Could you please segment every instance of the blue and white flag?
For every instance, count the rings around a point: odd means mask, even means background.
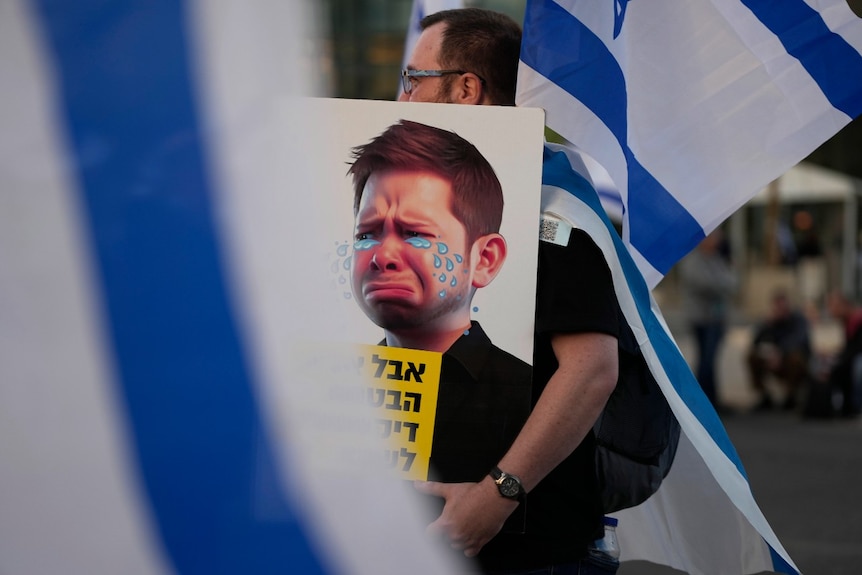
[[[404,53],[402,61],[402,69],[406,68],[408,60],[419,37],[422,31],[420,24],[421,20],[426,16],[443,10],[454,9],[458,9],[463,7],[463,0],[413,0],[410,19],[406,33]],[[399,97],[404,90],[400,81],[398,85],[397,97]]]
[[[624,207],[623,238],[650,286],[654,286],[680,258],[766,184],[780,176],[862,112],[862,20],[851,11],[845,0],[698,0],[689,2],[609,0],[528,0],[518,86],[518,104],[545,108],[548,126],[604,165],[619,189]]]
[[[429,544],[406,493],[359,464],[327,458],[332,446],[322,434],[310,442],[304,432],[309,419],[342,428],[350,423],[304,382],[293,342],[318,337],[339,319],[313,306],[316,224],[322,216],[312,204],[319,175],[297,136],[312,139],[320,126],[291,111],[286,99],[311,92],[308,47],[315,38],[304,2],[178,0],[94,1],[4,0],[0,12],[0,319],[0,572],[37,574],[398,573],[444,573],[454,571]],[[322,364],[315,375],[326,377],[333,367]],[[331,464],[351,472],[332,474]]]
[[[680,439],[672,467],[656,493],[639,506],[612,513],[620,521],[617,530],[621,551],[620,561],[643,560],[673,567],[691,575],[712,575],[716,573],[752,574],[764,571],[797,574],[797,570],[754,500],[742,464],[715,411],[703,392],[676,344],[644,279],[605,212],[591,183],[589,173],[579,157],[570,148],[549,144],[545,148],[543,175],[542,210],[563,217],[590,235],[602,251],[611,271],[619,304],[640,346],[648,365],[680,424]]]
[[[673,467],[658,491],[642,505],[616,513],[623,560],[641,559],[671,566],[692,574],[777,572],[798,573],[754,501],[742,465],[719,420],[673,340],[649,289],[708,233],[761,188],[791,167],[862,111],[862,24],[844,2],[743,2],[735,0],[700,0],[696,2],[596,2],[529,0],[526,13],[517,103],[546,109],[548,126],[605,166],[618,187],[623,208],[623,241],[617,236],[595,192],[577,172],[585,173],[570,151],[548,147],[543,180],[543,208],[568,217],[585,229],[602,249],[611,269],[620,304],[653,373],[680,423],[682,434]]]

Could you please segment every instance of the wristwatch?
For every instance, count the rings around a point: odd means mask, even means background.
[[[510,499],[521,501],[525,498],[526,493],[520,480],[518,477],[505,473],[495,466],[488,474],[493,478],[501,496]]]

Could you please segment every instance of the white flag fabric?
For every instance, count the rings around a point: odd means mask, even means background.
[[[619,189],[624,207],[623,238],[651,287],[686,253],[759,190],[789,169],[862,112],[862,20],[851,11],[845,0],[698,0],[682,3],[670,0],[644,2],[575,0],[528,0],[518,85],[518,105],[545,108],[548,126],[604,165]]]
[[[613,513],[619,521],[617,532],[621,550],[620,561],[644,560],[673,567],[691,575],[750,574],[766,571],[794,574],[798,571],[754,501],[742,464],[714,409],[704,394],[673,339],[643,277],[605,212],[584,165],[570,148],[548,144],[544,152],[542,210],[562,217],[588,233],[602,251],[611,271],[615,290],[622,310],[640,346],[648,365],[680,424],[680,442],[670,471],[655,494],[638,506]]]
[[[420,22],[426,16],[443,10],[463,8],[463,0],[413,0],[410,19],[406,33],[404,53],[402,64],[402,69],[406,68],[409,58],[418,39],[421,34]],[[397,93],[398,98],[403,91],[402,85],[399,81]]]
[[[429,543],[406,492],[358,465],[343,473],[320,474],[305,456],[328,449],[326,438],[300,442],[302,417],[321,412],[345,424],[295,373],[290,345],[298,338],[317,338],[339,319],[309,305],[319,278],[308,279],[318,257],[314,210],[315,159],[306,157],[301,145],[321,127],[286,108],[285,99],[312,91],[307,47],[315,38],[304,2],[143,0],[108,4],[98,1],[4,0],[0,5],[0,256],[0,569],[2,573],[52,574],[381,573],[443,573],[455,571]],[[262,328],[258,303],[266,298],[269,327]],[[267,282],[253,280],[265,269]]]

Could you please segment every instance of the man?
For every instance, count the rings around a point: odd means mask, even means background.
[[[720,227],[702,240],[695,250],[682,259],[679,265],[683,310],[694,334],[697,347],[697,379],[707,397],[719,413],[726,413],[727,409],[720,401],[718,389],[717,364],[720,347],[724,338],[733,296],[737,289],[738,279],[726,256],[722,253],[723,233]]]
[[[349,170],[354,182],[355,241],[351,275],[353,292],[364,313],[385,331],[385,345],[443,353],[429,477],[442,482],[479,481],[505,454],[530,412],[531,366],[493,345],[477,321],[471,321],[471,305],[475,292],[493,282],[506,259],[506,242],[499,232],[503,213],[503,191],[493,168],[473,145],[453,132],[403,119],[369,142],[353,149],[354,162]],[[515,531],[523,531],[523,512],[509,523]]]
[[[486,573],[519,573],[554,566],[562,572],[614,572],[586,570],[587,545],[602,535],[602,506],[595,472],[593,427],[615,385],[619,369],[618,342],[621,321],[609,269],[596,245],[582,231],[574,229],[560,242],[540,242],[533,382],[533,409],[521,432],[490,474],[477,483],[446,484],[426,483],[417,485],[420,490],[446,499],[443,512],[428,530],[441,534],[468,556],[477,556]],[[520,27],[506,16],[476,9],[442,11],[426,17],[421,23],[423,30],[403,75],[405,91],[401,100],[486,105],[511,105],[514,101],[520,43]],[[498,533],[506,518],[519,506],[518,491],[526,492],[526,532],[521,535]]]
[[[757,330],[747,359],[753,387],[759,393],[761,398],[755,409],[759,411],[770,409],[775,406],[765,384],[766,375],[774,375],[785,386],[787,393],[782,407],[789,410],[796,408],[797,396],[809,374],[808,368],[811,357],[811,348],[808,321],[800,312],[792,308],[788,294],[783,290],[777,290],[772,297],[771,316]]]
[[[839,415],[846,418],[857,418],[862,412],[862,310],[847,296],[839,290],[834,290],[827,296],[827,306],[830,313],[834,318],[842,322],[845,334],[845,339],[843,347],[831,361],[831,367],[828,374],[821,374],[821,378],[826,380],[831,390],[840,390],[842,399]]]
[[[520,26],[505,15],[476,9],[442,11],[425,17],[420,24],[422,31],[407,65],[407,70],[414,73],[424,71],[444,72],[439,76],[407,75],[400,101],[407,101],[514,106],[521,37]]]

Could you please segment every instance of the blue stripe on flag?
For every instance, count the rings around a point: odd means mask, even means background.
[[[565,153],[544,148],[542,184],[564,189],[588,205],[601,219],[614,243],[615,250],[644,327],[670,381],[677,393],[700,422],[724,454],[731,460],[742,475],[746,476],[742,463],[717,414],[699,385],[690,368],[676,345],[651,310],[649,289],[643,277],[603,209],[596,193],[586,180],[573,171]]]
[[[862,92],[858,88],[858,82],[862,77],[862,56],[840,36],[829,30],[819,13],[802,0],[784,0],[777,2],[770,0],[742,0],[743,4],[749,8],[761,22],[779,38],[787,52],[799,60],[808,73],[816,82],[831,104],[852,118],[862,115]]]
[[[187,51],[189,44],[184,3],[168,0],[115,3],[92,0],[65,2],[36,0],[34,10],[55,63],[67,136],[77,171],[79,199],[89,231],[119,382],[119,396],[124,400],[142,482],[165,547],[177,570],[185,574],[324,572],[280,488],[274,457],[253,397],[251,378],[230,306],[212,203],[213,190],[206,169]]]
[[[776,573],[793,574],[798,574],[799,572],[790,565],[771,545],[768,545],[770,555],[773,565],[773,569]]]
[[[551,0],[530,0],[526,9],[521,59],[527,65],[583,103],[602,121],[615,136],[626,158],[628,169],[628,200],[629,214],[637,214],[629,220],[630,242],[663,275],[695,245],[704,237],[703,229],[685,208],[638,161],[627,143],[627,93],[625,77],[617,61],[597,36],[570,13]]]

